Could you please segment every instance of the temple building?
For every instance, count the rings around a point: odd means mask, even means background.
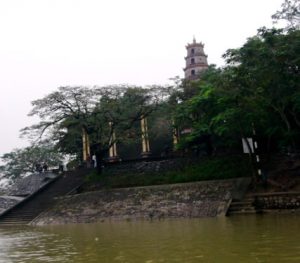
[[[199,78],[202,72],[208,68],[207,56],[204,52],[204,44],[201,42],[197,43],[195,37],[192,44],[187,44],[186,48],[187,50],[187,55],[185,58],[186,63],[186,67],[184,68],[185,78],[185,79],[190,80],[200,79]]]

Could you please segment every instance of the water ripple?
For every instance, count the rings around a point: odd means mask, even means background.
[[[26,263],[47,262],[104,263],[123,262],[136,263],[183,262],[187,263],[210,262],[246,262],[300,262],[300,234],[299,217],[268,215],[264,216],[252,216],[212,219],[205,219],[169,220],[153,222],[122,222],[74,225],[50,227],[38,227],[0,228],[0,263]]]

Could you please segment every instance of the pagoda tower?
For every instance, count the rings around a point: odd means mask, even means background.
[[[185,58],[186,63],[186,67],[184,68],[185,78],[185,79],[190,80],[200,79],[201,72],[202,72],[208,68],[207,57],[207,56],[204,52],[204,46],[203,42],[197,43],[195,38],[193,38],[193,43],[189,44],[186,45],[187,52],[187,56]]]

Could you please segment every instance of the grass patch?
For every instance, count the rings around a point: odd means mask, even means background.
[[[138,186],[143,186],[165,184],[169,184],[189,182],[209,180],[227,179],[231,178],[251,176],[251,167],[248,159],[243,156],[228,156],[224,157],[204,158],[193,164],[184,166],[183,168],[175,170],[170,170],[166,172],[136,173],[133,171],[128,172],[126,171],[119,172],[118,174],[112,174],[109,168],[104,170],[104,171],[100,176],[95,171],[91,172],[87,177],[88,185],[92,186],[93,185],[97,188],[101,187],[110,188],[114,188]]]

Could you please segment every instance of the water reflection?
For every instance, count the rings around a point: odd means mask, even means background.
[[[153,263],[160,262],[266,262],[300,262],[300,235],[299,216],[287,215],[289,216],[262,215],[260,216],[240,216],[227,218],[188,220],[170,220],[150,222],[122,222],[60,226],[45,227],[7,228],[0,229],[0,262],[32,262],[82,262],[86,263],[95,262],[128,262],[132,263],[141,262]]]

